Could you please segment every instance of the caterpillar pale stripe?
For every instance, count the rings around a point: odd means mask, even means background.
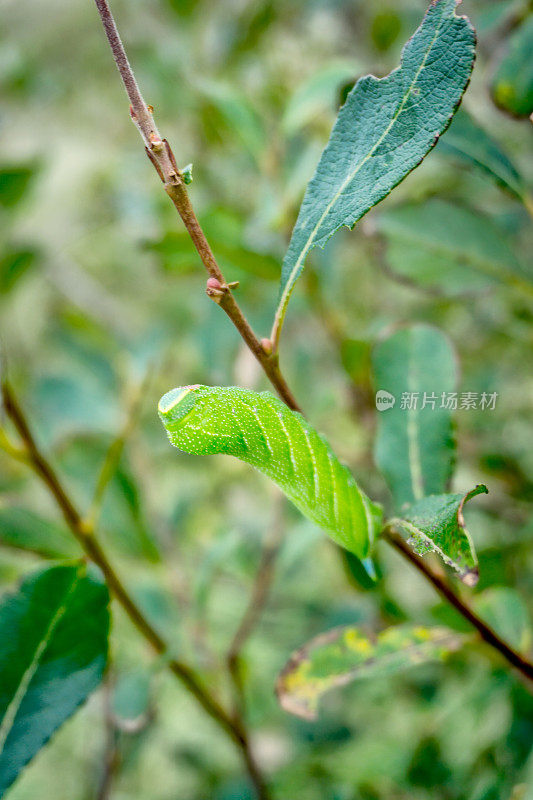
[[[275,482],[300,511],[327,532],[333,540],[362,559],[366,557],[381,520],[381,509],[368,498],[357,485],[348,468],[340,462],[325,439],[298,413],[291,410],[269,392],[258,393],[238,387],[214,387],[195,385],[172,389],[160,399],[158,411],[171,443],[184,452],[197,455],[224,454],[235,457],[251,465]]]

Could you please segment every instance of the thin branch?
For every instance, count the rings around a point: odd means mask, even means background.
[[[433,571],[424,560],[413,551],[398,532],[392,527],[386,527],[381,536],[407,559],[461,615],[465,619],[476,629],[484,641],[499,652],[502,656],[524,676],[533,682],[533,665],[512,648],[464,602],[454,591],[449,584]]]
[[[109,588],[137,629],[159,655],[168,656],[169,652],[167,644],[145,616],[122,582],[96,537],[94,527],[82,517],[51,465],[39,449],[23,412],[10,386],[6,382],[2,384],[2,395],[5,412],[12,422],[26,448],[29,465],[48,488],[57,503],[70,530],[87,555],[101,570]],[[200,678],[190,666],[176,658],[168,657],[166,663],[173,674],[192,694],[208,714],[226,733],[239,749],[248,774],[257,792],[258,800],[269,800],[269,793],[250,747],[247,733],[201,682]]]
[[[130,113],[144,141],[146,152],[163,183],[166,191],[183,222],[209,276],[206,292],[226,313],[257,360],[279,395],[289,407],[299,411],[298,405],[280,370],[278,355],[273,352],[270,340],[257,338],[231,291],[237,285],[226,282],[193,209],[182,176],[167,140],[161,137],[154,121],[151,107],[144,101],[133,73],[107,0],[95,0],[110,47],[130,102]]]

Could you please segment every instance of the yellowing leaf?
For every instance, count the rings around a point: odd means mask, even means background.
[[[320,697],[331,689],[343,686],[359,678],[385,676],[414,665],[429,661],[440,660],[460,646],[463,637],[444,628],[428,628],[412,625],[387,628],[372,639],[356,627],[348,626],[339,627],[316,637],[303,647],[294,652],[279,676],[276,687],[277,696],[282,707],[288,712],[309,720],[316,719]]]

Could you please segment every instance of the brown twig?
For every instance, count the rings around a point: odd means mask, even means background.
[[[49,490],[56,501],[69,528],[87,556],[101,569],[109,588],[137,629],[159,655],[168,656],[168,648],[166,642],[152,625],[135,602],[122,582],[96,537],[94,526],[83,518],[66,491],[51,465],[39,449],[25,416],[9,384],[5,381],[2,385],[3,404],[6,414],[10,418],[26,449],[28,463]],[[195,671],[185,663],[169,656],[166,662],[171,671],[196,699],[208,714],[226,733],[238,748],[259,800],[269,800],[270,796],[251,749],[247,733],[202,683]]]
[[[514,667],[525,677],[533,682],[533,665],[512,648],[464,602],[454,591],[449,584],[433,571],[425,561],[413,551],[403,538],[393,527],[387,526],[382,533],[382,537],[407,559],[461,615],[465,619],[476,629],[483,640],[497,651]]]
[[[130,113],[144,141],[146,152],[163,183],[166,191],[183,222],[209,276],[207,283],[207,294],[224,310],[259,363],[279,395],[289,407],[299,411],[298,405],[281,372],[277,353],[273,353],[270,341],[258,339],[232,293],[235,284],[227,283],[211,249],[191,204],[186,187],[172,151],[166,139],[161,137],[154,120],[151,107],[145,103],[130,65],[107,0],[95,0],[110,47],[130,102]]]

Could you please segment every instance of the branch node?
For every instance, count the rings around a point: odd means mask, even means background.
[[[161,153],[164,147],[164,143],[158,134],[154,133],[150,133],[149,139],[150,141],[150,147],[152,151],[158,154]]]
[[[273,345],[271,339],[265,337],[260,340],[260,343],[263,350],[268,356],[272,355],[273,351]]]
[[[228,285],[222,283],[215,277],[212,276],[208,278],[206,285],[206,294],[213,300],[219,305],[225,295],[229,290]]]

